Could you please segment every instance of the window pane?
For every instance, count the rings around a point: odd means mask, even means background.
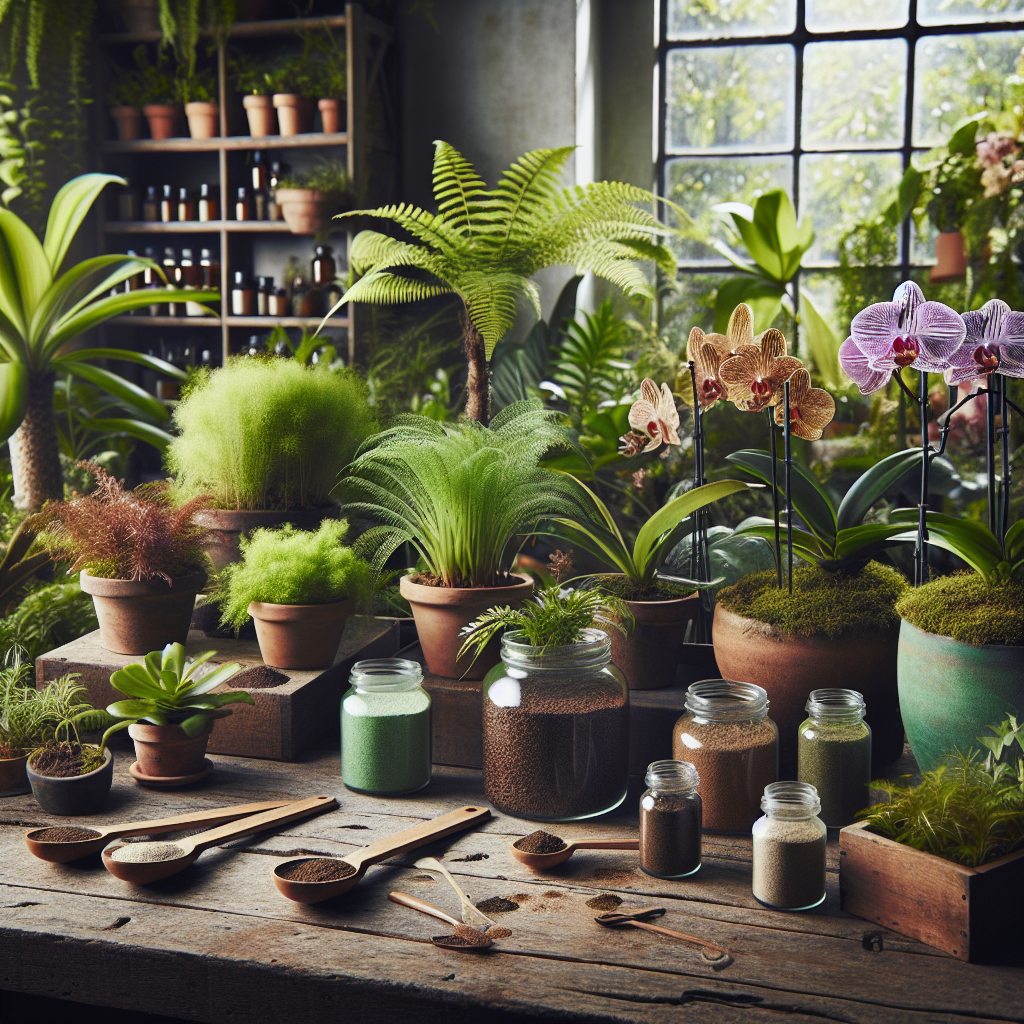
[[[900,153],[845,153],[802,156],[800,167],[800,217],[811,216],[815,232],[815,242],[804,259],[804,263],[833,264],[838,263],[838,245],[840,238],[859,221],[881,212],[893,199],[902,174],[902,158]]]
[[[785,34],[793,31],[796,23],[796,0],[690,0],[669,0],[667,35],[669,40],[742,37]]]
[[[828,42],[809,44],[805,49],[803,104],[803,148],[832,150],[865,147],[878,148],[902,145],[904,133],[907,43],[902,39],[848,42]]]
[[[1024,20],[1024,0],[919,0],[917,17],[918,23],[925,26],[990,22],[1007,22]]]
[[[775,188],[783,188],[792,193],[792,158],[788,156],[761,157],[689,158],[668,161],[666,167],[666,188],[668,198],[683,208],[696,222],[699,233],[705,236],[715,234],[724,237],[725,232],[720,229],[721,217],[710,209],[715,204],[730,201],[752,204],[757,197]],[[727,265],[726,261],[710,246],[691,238],[675,238],[672,243],[682,263],[692,265],[711,263]]]
[[[792,45],[757,45],[673,50],[668,55],[666,150],[671,153],[692,150],[784,149],[792,147],[794,138],[795,51]]]
[[[806,27],[811,32],[824,32],[898,28],[907,24],[909,0],[859,0],[855,3],[845,0],[806,0]]]
[[[914,146],[937,146],[947,140],[955,124],[965,116],[985,109],[998,110],[1016,87],[1006,85],[1005,80],[1016,68],[1024,40],[1024,32],[1002,32],[973,35],[948,35],[927,37],[918,41],[916,48],[913,142]]]

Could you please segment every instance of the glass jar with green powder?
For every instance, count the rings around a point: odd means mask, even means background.
[[[837,688],[827,688],[811,691],[806,707],[809,716],[800,726],[798,732],[798,779],[814,786],[820,798],[821,808],[820,818],[830,827],[842,827],[856,820],[859,811],[868,806],[871,771],[871,730],[864,720],[866,707],[863,696],[856,691]]]
[[[344,785],[353,790],[379,796],[406,794],[422,789],[430,782],[432,757],[430,696],[422,687],[422,668],[418,663],[402,659],[376,659],[358,662],[352,668],[349,688],[341,703],[341,768]]]

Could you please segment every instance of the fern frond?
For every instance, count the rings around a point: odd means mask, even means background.
[[[400,276],[384,271],[372,271],[360,279],[348,289],[339,302],[339,306],[349,302],[361,302],[375,304],[392,304],[418,301],[440,295],[451,293],[452,289],[442,282],[433,283]]]
[[[449,226],[472,237],[474,213],[478,212],[478,202],[488,196],[486,185],[477,173],[473,165],[448,143],[438,140],[435,144],[435,154],[433,168],[433,189],[439,212]]]

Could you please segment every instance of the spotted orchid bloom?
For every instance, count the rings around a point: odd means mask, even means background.
[[[755,339],[753,344],[741,345],[734,355],[722,362],[719,372],[721,379],[727,386],[730,399],[740,410],[758,412],[781,401],[783,385],[802,364],[799,360],[786,354],[787,345],[785,337],[780,331],[770,328]]]
[[[825,426],[833,420],[835,413],[835,401],[827,391],[812,386],[808,371],[802,367],[794,372],[790,378],[790,427],[793,435],[809,441],[818,440],[822,435]],[[775,420],[777,424],[784,425],[785,419],[784,403],[780,402],[775,408]]]
[[[992,299],[979,309],[965,313],[962,318],[966,328],[965,341],[953,354],[943,376],[949,386],[960,385],[977,378],[984,378],[996,370],[1008,376],[1024,377],[1024,313],[1015,312],[1002,300]]]
[[[926,300],[919,286],[913,282],[905,282],[896,289],[892,301],[872,304],[856,315],[851,325],[851,337],[841,346],[839,356],[842,369],[858,386],[864,395],[884,387],[893,372],[908,367],[925,372],[944,372],[950,365],[951,358],[964,342],[966,327],[961,316],[942,303]]]
[[[656,450],[662,443],[680,445],[678,433],[680,419],[673,395],[668,385],[663,382],[660,389],[653,380],[646,378],[641,385],[641,397],[632,405],[628,417],[629,424],[636,431],[646,436],[648,441],[642,450],[646,452]]]
[[[728,399],[728,388],[721,379],[719,373],[721,364],[728,356],[698,327],[692,327],[687,344],[687,360],[693,363],[698,403],[702,411],[708,409],[720,399]],[[685,401],[692,405],[693,400],[688,380],[680,385],[679,389]]]

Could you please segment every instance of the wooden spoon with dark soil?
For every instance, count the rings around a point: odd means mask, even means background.
[[[493,941],[484,933],[464,924],[440,909],[413,896],[397,891],[389,892],[389,899],[395,902],[450,924],[454,930],[453,935],[431,937],[431,942],[438,947],[459,951],[473,951],[489,948]]]

